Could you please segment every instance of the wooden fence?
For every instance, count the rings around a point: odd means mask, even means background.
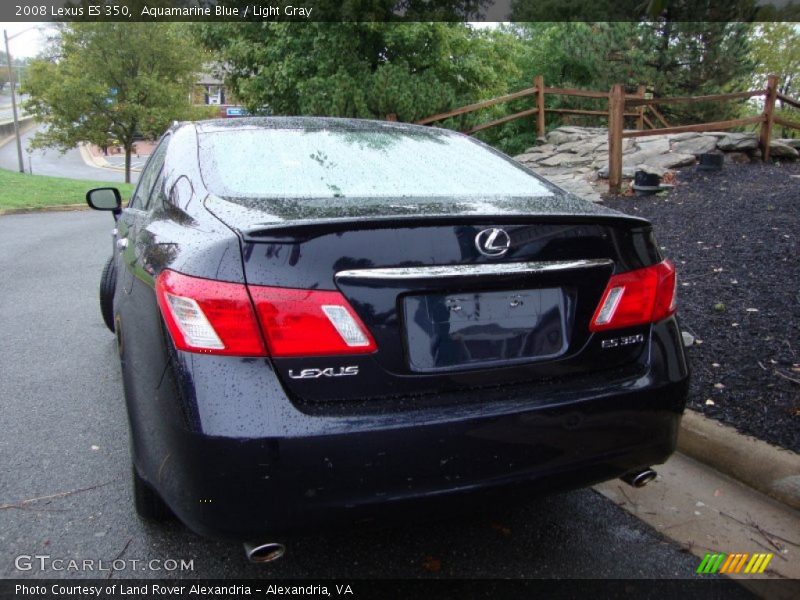
[[[795,108],[800,108],[800,101],[777,92],[777,76],[769,75],[767,89],[701,96],[646,98],[644,86],[639,86],[635,94],[626,93],[622,84],[614,84],[609,92],[564,88],[546,87],[542,76],[536,76],[532,87],[420,119],[415,123],[424,125],[480,110],[491,106],[525,97],[535,97],[535,106],[531,108],[477,125],[462,132],[470,134],[524,117],[535,115],[537,136],[545,136],[545,113],[566,114],[605,117],[608,122],[609,162],[609,191],[617,194],[620,190],[622,179],[622,142],[624,138],[692,132],[717,131],[753,124],[760,124],[759,143],[764,161],[769,160],[773,124],[800,130],[800,123],[774,115],[776,99]],[[655,105],[666,104],[685,104],[750,98],[764,96],[764,110],[759,116],[689,125],[671,126]],[[562,108],[546,108],[545,95],[554,95],[604,99],[608,102],[605,110],[593,110]],[[625,130],[625,118],[635,118],[635,129]]]

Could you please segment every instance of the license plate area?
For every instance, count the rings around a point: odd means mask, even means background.
[[[406,346],[410,369],[422,372],[512,363],[553,358],[565,353],[567,349],[565,295],[562,287],[551,288],[416,295],[406,296],[403,301]]]

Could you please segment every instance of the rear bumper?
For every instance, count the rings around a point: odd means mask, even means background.
[[[145,437],[143,427],[134,427],[134,459],[141,474],[155,486],[179,518],[192,529],[204,535],[242,540],[302,529],[375,520],[418,519],[428,513],[494,501],[585,486],[613,478],[634,469],[664,462],[674,450],[688,387],[688,373],[681,346],[670,343],[652,344],[650,365],[635,376],[580,389],[572,388],[544,397],[532,386],[526,393],[491,403],[477,401],[463,405],[389,414],[345,415],[310,415],[299,410],[284,395],[278,383],[264,398],[264,362],[238,359],[227,367],[236,371],[234,391],[219,399],[202,373],[220,373],[209,361],[230,359],[195,356],[177,385],[190,380],[194,397],[175,398],[194,405],[193,427],[168,420],[150,421]],[[677,326],[673,319],[654,328],[654,340],[677,340]],[[262,378],[256,390],[236,387],[253,384],[254,372]],[[159,444],[147,444],[149,435],[154,435]],[[134,410],[131,419],[148,418]]]

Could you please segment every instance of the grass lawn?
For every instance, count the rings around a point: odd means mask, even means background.
[[[56,206],[85,203],[85,195],[88,190],[96,187],[113,186],[118,187],[124,200],[132,194],[133,184],[115,183],[71,179],[23,174],[0,169],[0,210],[15,209],[33,209],[51,206]]]

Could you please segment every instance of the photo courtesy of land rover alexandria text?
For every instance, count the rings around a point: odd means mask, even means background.
[[[662,255],[649,222],[579,199],[476,140],[448,130],[386,122],[316,118],[251,118],[175,124],[155,148],[126,209],[114,187],[87,192],[89,205],[115,215],[113,253],[102,275],[100,299],[103,318],[116,335],[130,426],[135,505],[142,517],[176,517],[197,533],[251,543],[250,559],[268,561],[281,554],[283,536],[302,529],[429,517],[618,478],[643,486],[673,451],[690,377],[676,317],[676,276],[673,264]]]

